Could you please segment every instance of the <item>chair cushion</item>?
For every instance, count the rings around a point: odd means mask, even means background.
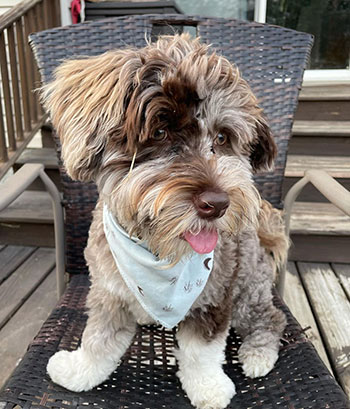
[[[70,284],[60,302],[30,346],[27,353],[0,395],[0,406],[5,409],[24,408],[95,408],[112,409],[123,408],[136,409],[143,408],[192,409],[191,404],[183,392],[176,374],[178,368],[173,353],[176,344],[175,337],[176,331],[152,326],[139,327],[133,343],[124,356],[121,364],[108,380],[91,391],[80,393],[71,392],[51,382],[46,372],[47,361],[56,351],[61,349],[74,350],[79,346],[82,333],[86,324],[85,301],[89,286],[89,281],[87,275],[77,275],[72,277]],[[227,342],[225,371],[236,385],[237,394],[231,402],[229,408],[309,408],[320,409],[324,408],[345,409],[350,407],[344,393],[323,364],[301,328],[276,294],[275,302],[278,307],[283,309],[288,318],[288,324],[282,342],[279,359],[273,371],[265,377],[252,380],[245,377],[237,360],[237,352],[242,342],[232,329]],[[7,402],[4,407],[1,402]]]

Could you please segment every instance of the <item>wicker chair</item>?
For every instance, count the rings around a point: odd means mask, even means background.
[[[130,408],[149,408],[188,409],[192,407],[184,394],[176,376],[177,366],[172,351],[175,345],[175,331],[157,327],[140,327],[131,346],[123,358],[121,364],[108,380],[90,392],[74,393],[52,383],[46,373],[46,365],[49,358],[59,349],[73,350],[78,347],[86,320],[84,305],[89,286],[87,271],[83,256],[91,217],[97,195],[95,186],[71,181],[60,162],[60,171],[62,176],[66,222],[66,270],[71,276],[70,283],[60,302],[30,346],[27,353],[0,395],[0,405],[1,409],[26,408],[101,408],[105,409]],[[113,48],[129,46],[143,46],[145,42],[145,33],[150,36],[166,23],[182,29],[187,26],[195,27],[203,42],[212,44],[215,49],[237,64],[259,98],[275,135],[279,149],[275,172],[257,176],[256,181],[263,196],[276,206],[281,208],[281,190],[286,159],[287,147],[303,73],[313,40],[310,35],[278,27],[241,21],[212,18],[188,17],[181,15],[145,15],[110,19],[54,29],[32,35],[31,41],[44,82],[49,81],[54,68],[64,59],[79,55],[96,55]],[[287,313],[288,323],[275,369],[265,377],[252,380],[245,377],[236,361],[240,340],[232,329],[227,344],[225,371],[236,384],[237,394],[230,404],[229,408],[325,408],[344,409],[349,407],[346,397],[319,358],[315,350],[277,294],[274,302]],[[56,137],[58,154],[61,147]]]

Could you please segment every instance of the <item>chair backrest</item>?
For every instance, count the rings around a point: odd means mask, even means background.
[[[146,39],[162,32],[169,32],[169,28],[196,32],[203,43],[211,44],[214,49],[236,64],[256,94],[267,117],[278,146],[278,153],[274,171],[257,175],[255,179],[259,190],[264,198],[268,200],[276,207],[281,207],[281,196],[288,144],[291,132],[293,118],[296,108],[303,75],[312,45],[312,35],[270,25],[231,19],[192,17],[177,14],[171,15],[162,15],[137,15],[96,21],[53,29],[31,35],[30,40],[44,83],[48,82],[52,77],[53,70],[64,60],[83,55],[88,56],[97,55],[112,49],[130,47],[143,47],[146,43]],[[91,219],[91,212],[97,198],[95,185],[73,182],[60,166],[62,177],[66,215],[67,271],[71,273],[86,272],[83,252]],[[57,139],[59,152],[60,147]]]

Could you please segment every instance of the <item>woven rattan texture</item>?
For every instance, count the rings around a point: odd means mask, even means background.
[[[257,95],[269,121],[277,143],[279,153],[275,163],[275,171],[259,175],[255,179],[262,195],[276,207],[281,207],[281,194],[288,142],[291,134],[292,121],[296,106],[303,73],[312,44],[312,37],[308,34],[270,25],[225,19],[192,17],[176,15],[147,15],[120,17],[53,29],[31,35],[31,42],[44,82],[49,81],[52,77],[53,70],[65,59],[81,56],[97,55],[112,49],[128,47],[143,47],[145,43],[145,35],[150,38],[153,26],[168,24],[184,26],[195,26],[204,43],[212,44],[215,49],[237,65]],[[67,272],[87,272],[82,259],[90,220],[89,215],[96,197],[96,191],[93,185],[88,185],[72,182],[61,167],[62,174],[67,226]]]
[[[119,367],[106,382],[90,392],[78,393],[70,392],[52,383],[46,373],[46,365],[49,358],[58,350],[64,349],[73,350],[78,347],[86,321],[85,304],[89,283],[86,275],[75,275],[59,304],[29,348],[27,353],[0,396],[0,409],[30,408],[125,409],[159,409],[190,409],[191,405],[184,394],[176,377],[177,366],[172,352],[175,345],[175,332],[157,327],[140,327],[132,345],[124,356]],[[275,133],[280,150],[276,172],[258,177],[257,181],[264,196],[274,204],[279,205],[286,150],[303,71],[311,44],[311,36],[280,28],[231,20],[192,18],[176,15],[164,17],[171,23],[174,19],[179,24],[195,25],[204,42],[209,42],[231,60],[237,63],[259,97]],[[280,358],[274,370],[262,379],[252,380],[245,378],[236,361],[240,340],[232,330],[228,340],[226,371],[236,384],[237,394],[231,402],[230,408],[344,409],[349,408],[344,394],[328,372],[296,322],[276,297],[276,304],[285,310],[289,321],[281,349]],[[124,46],[144,46],[144,34],[151,34],[153,23],[159,23],[157,16],[133,16],[55,29],[32,36],[32,43],[44,80],[48,81],[51,77],[53,69],[64,59],[80,55],[96,55],[113,48]],[[71,182],[60,163],[64,191],[67,231],[68,272],[85,272],[82,250],[85,246],[91,215],[97,195],[95,186]],[[58,153],[61,149],[57,139]]]
[[[42,328],[39,334],[31,344],[28,352],[0,397],[0,401],[8,401],[4,409],[13,409],[18,405],[23,408],[30,408],[129,409],[191,409],[192,407],[184,393],[176,376],[177,366],[172,352],[175,346],[175,330],[166,330],[160,327],[140,327],[132,345],[124,356],[121,364],[106,382],[90,392],[76,393],[68,391],[52,383],[46,373],[45,367],[50,356],[60,349],[74,350],[78,347],[86,320],[84,305],[89,283],[86,275],[75,275],[64,297]],[[251,408],[308,409],[342,409],[349,408],[345,396],[318,358],[315,351],[292,316],[276,297],[276,304],[285,311],[288,317],[288,323],[279,359],[274,370],[265,377],[252,380],[243,376],[240,366],[237,362],[237,351],[241,342],[234,332],[230,334],[227,347],[225,371],[236,384],[237,393],[228,408],[243,409]]]

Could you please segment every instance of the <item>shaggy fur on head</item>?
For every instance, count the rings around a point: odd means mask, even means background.
[[[129,49],[112,51],[96,57],[67,61],[56,70],[54,81],[42,89],[42,98],[62,141],[62,156],[68,173],[73,179],[96,182],[100,195],[91,227],[86,253],[92,284],[88,299],[89,317],[80,348],[73,352],[60,351],[49,360],[48,371],[53,380],[69,389],[77,391],[88,390],[105,380],[116,367],[119,360],[132,340],[136,323],[147,323],[151,320],[123,281],[112,256],[103,230],[102,209],[104,203],[128,233],[145,241],[151,252],[174,264],[194,251],[185,239],[186,234],[197,235],[204,231],[218,233],[218,242],[215,249],[213,270],[204,289],[178,328],[178,344],[179,378],[194,407],[219,409],[227,406],[235,392],[234,385],[222,370],[226,336],[232,321],[244,340],[239,355],[245,374],[252,377],[265,375],[271,370],[278,356],[279,339],[285,326],[284,314],[273,306],[271,291],[276,263],[283,262],[287,246],[279,213],[261,199],[252,181],[252,172],[271,168],[276,154],[276,146],[257,100],[236,67],[204,45],[186,35],[164,37],[142,49]],[[204,195],[225,195],[227,207],[211,217],[203,216],[212,207],[211,203],[203,207]]]

